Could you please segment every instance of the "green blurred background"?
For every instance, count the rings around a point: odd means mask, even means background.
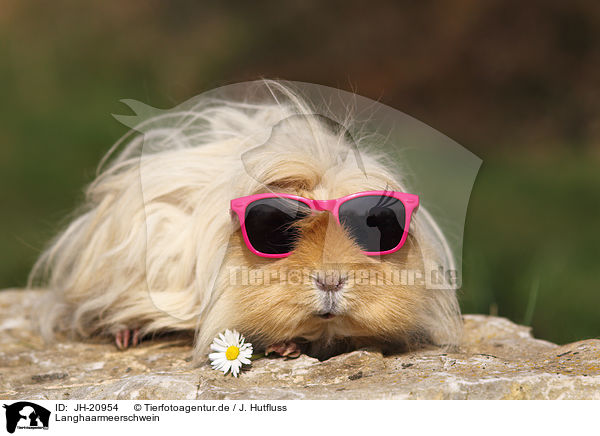
[[[292,1],[282,2],[104,1],[59,0],[54,2],[3,0],[0,11],[0,288],[23,286],[34,259],[82,198],[82,188],[92,180],[97,163],[113,142],[127,131],[110,114],[129,112],[118,100],[129,97],[165,109],[220,85],[265,77],[311,82],[354,91],[406,112],[449,136],[481,157],[484,162],[473,191],[466,224],[463,289],[460,296],[463,311],[498,314],[533,327],[535,336],[561,343],[600,335],[600,262],[600,2],[575,0],[570,2],[501,0],[343,2]]]

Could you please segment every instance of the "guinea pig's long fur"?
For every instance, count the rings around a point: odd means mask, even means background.
[[[42,334],[50,339],[56,331],[68,331],[79,337],[115,335],[124,329],[140,329],[142,335],[174,331],[195,331],[194,359],[203,360],[214,337],[226,328],[239,330],[258,348],[285,341],[305,341],[307,353],[324,358],[341,351],[374,344],[390,351],[411,349],[422,344],[458,344],[461,330],[460,314],[454,290],[434,290],[421,286],[383,281],[375,283],[347,283],[335,296],[336,317],[328,319],[316,316],[328,297],[310,281],[283,281],[281,271],[307,271],[317,275],[331,269],[345,276],[356,268],[382,273],[400,268],[423,271],[428,261],[451,267],[453,262],[441,232],[422,207],[412,217],[410,238],[398,252],[378,258],[364,255],[342,227],[333,222],[328,212],[317,213],[299,223],[300,236],[294,253],[285,259],[267,259],[252,254],[243,243],[237,218],[229,212],[230,199],[268,191],[292,193],[315,199],[331,199],[366,190],[404,190],[402,174],[393,174],[379,154],[366,150],[362,136],[353,138],[361,147],[358,156],[344,131],[337,131],[314,114],[310,105],[291,90],[275,81],[264,83],[280,96],[277,103],[256,104],[207,98],[199,101],[192,109],[163,115],[163,122],[132,138],[87,188],[85,202],[78,214],[46,249],[33,268],[30,280],[39,280],[50,289],[39,319]],[[255,284],[243,279],[239,274],[251,270],[271,279]]]

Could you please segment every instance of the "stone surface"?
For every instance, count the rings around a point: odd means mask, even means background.
[[[429,349],[407,354],[383,357],[380,353],[362,350],[338,356],[323,362],[304,356],[291,360],[279,358],[261,358],[237,379],[212,370],[208,364],[196,368],[190,365],[191,344],[190,339],[147,341],[137,348],[119,352],[112,344],[105,344],[63,341],[47,345],[31,328],[32,304],[40,295],[39,291],[0,291],[0,399],[22,399],[386,399],[600,399],[600,340],[587,340],[561,346],[533,338],[529,329],[502,318],[479,315],[465,315],[465,339],[459,350],[449,353],[439,349]]]

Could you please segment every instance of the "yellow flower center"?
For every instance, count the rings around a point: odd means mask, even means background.
[[[238,356],[240,352],[239,348],[235,346],[231,346],[229,347],[228,347],[225,354],[227,359],[231,361],[231,360],[235,360]]]

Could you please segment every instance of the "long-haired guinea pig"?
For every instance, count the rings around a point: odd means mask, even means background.
[[[120,348],[136,345],[142,338],[161,333],[184,331],[195,333],[194,360],[205,360],[212,338],[226,329],[237,329],[259,350],[273,351],[284,356],[296,356],[301,352],[322,359],[360,347],[378,347],[385,352],[405,351],[427,344],[458,344],[461,328],[460,312],[453,289],[429,289],[422,280],[398,280],[402,271],[424,271],[427,263],[446,264],[443,237],[425,210],[416,206],[408,223],[403,221],[409,214],[402,196],[405,191],[402,174],[394,174],[379,154],[355,147],[362,139],[348,134],[352,118],[341,115],[349,123],[343,128],[316,115],[308,102],[277,81],[263,84],[279,94],[277,102],[255,103],[202,98],[193,108],[149,120],[143,135],[132,136],[86,190],[86,201],[72,222],[54,239],[35,264],[30,278],[50,288],[40,316],[41,331],[47,338],[62,330],[80,338],[112,337]],[[353,194],[380,191],[362,202],[348,202]],[[258,193],[270,200],[260,208],[251,200]],[[232,211],[232,199],[241,203],[237,212]],[[394,212],[390,202],[406,209]]]

